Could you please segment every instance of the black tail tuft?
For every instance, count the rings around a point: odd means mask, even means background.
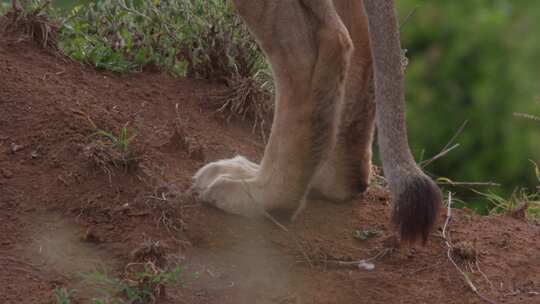
[[[428,177],[422,174],[408,177],[403,179],[398,186],[394,195],[394,208],[392,216],[392,222],[395,226],[400,236],[402,242],[413,244],[421,237],[423,244],[425,244],[431,231],[437,219],[442,203],[442,195],[437,185]]]

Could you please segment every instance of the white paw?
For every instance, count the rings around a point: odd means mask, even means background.
[[[221,160],[210,163],[199,169],[193,177],[193,188],[196,192],[200,193],[206,189],[220,177],[222,176],[234,179],[249,179],[254,177],[260,166],[252,162],[241,156],[237,156],[231,159]]]
[[[261,203],[257,202],[261,197],[253,186],[253,181],[257,173],[259,166],[243,157],[238,156],[232,159],[218,161],[206,165],[197,172],[193,178],[193,189],[201,200],[227,212],[250,217],[262,214],[264,210]]]
[[[264,213],[264,209],[257,191],[250,187],[250,181],[233,179],[226,176],[222,176],[218,178],[201,193],[199,197],[204,201],[226,212],[249,217],[253,217],[261,215]]]

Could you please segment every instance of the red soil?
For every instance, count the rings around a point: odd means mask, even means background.
[[[76,274],[91,271],[95,265],[107,265],[113,275],[122,277],[126,265],[133,260],[132,252],[148,239],[164,245],[168,261],[183,265],[184,287],[166,286],[166,295],[159,303],[484,303],[469,288],[447,257],[445,245],[439,229],[430,237],[428,246],[411,249],[392,249],[388,196],[376,186],[350,204],[336,205],[318,201],[310,202],[305,213],[294,224],[282,220],[289,232],[266,220],[248,220],[226,214],[201,204],[183,193],[189,188],[191,175],[206,162],[242,154],[253,160],[260,159],[263,143],[251,132],[248,122],[227,123],[207,105],[220,86],[189,79],[175,79],[163,74],[146,72],[128,75],[116,75],[97,71],[49,54],[28,43],[14,38],[0,37],[0,303],[56,303],[52,291],[58,286],[76,290],[72,303],[90,303],[96,292]],[[466,272],[482,294],[498,303],[540,303],[540,226],[507,216],[482,217],[466,211],[455,210],[449,228],[454,245],[469,241],[476,253],[456,257],[457,264]],[[90,120],[99,128],[117,133],[127,123],[128,134],[137,134],[131,146],[141,157],[134,169],[110,166],[107,171],[94,164],[87,151],[98,139]],[[382,252],[387,253],[374,261],[375,269],[370,271],[337,265],[335,261],[350,261],[372,257]],[[353,230],[377,228],[382,234],[363,241],[353,238]]]

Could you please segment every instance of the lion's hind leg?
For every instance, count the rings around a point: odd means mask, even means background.
[[[373,78],[372,63],[367,20],[360,1],[339,0],[335,2],[339,13],[344,16],[345,24],[349,31],[354,45],[354,51],[351,58],[350,66],[347,73],[344,98],[338,114],[339,118],[332,148],[328,156],[318,170],[311,184],[310,197],[323,199],[335,202],[342,202],[350,200],[367,188],[370,179],[371,161],[372,154],[371,150],[374,127],[375,111],[375,105],[373,89]]]

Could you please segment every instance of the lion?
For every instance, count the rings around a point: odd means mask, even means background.
[[[261,163],[257,164],[241,156],[209,163],[197,171],[193,178],[193,188],[201,200],[229,213],[250,217],[259,216],[275,210],[289,210],[296,215],[303,209],[308,197],[317,196],[333,202],[348,201],[365,191],[370,182],[373,135],[376,123],[383,169],[390,188],[393,203],[392,222],[401,241],[413,243],[419,239],[425,243],[438,215],[442,200],[441,191],[416,163],[408,145],[404,109],[404,87],[401,49],[396,15],[393,0],[232,0],[235,8],[254,36],[270,64],[275,85],[275,113],[269,138]]]

